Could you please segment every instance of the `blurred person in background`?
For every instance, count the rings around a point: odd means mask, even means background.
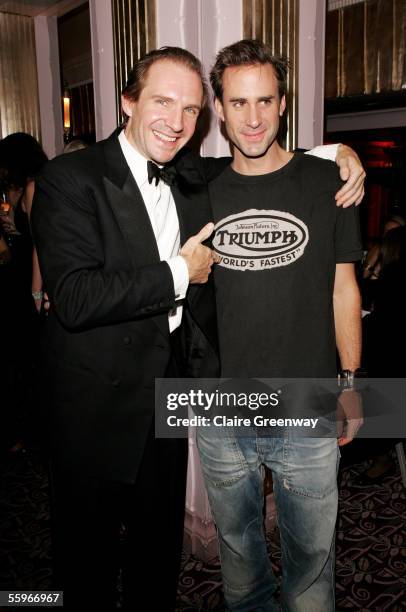
[[[67,143],[64,147],[63,153],[70,153],[79,150],[87,148],[89,146],[82,140],[78,139],[74,139]]]
[[[377,286],[375,282],[378,278],[381,264],[380,254],[383,240],[388,232],[396,228],[406,226],[406,220],[404,216],[393,211],[387,218],[383,229],[382,236],[368,251],[364,260],[362,268],[362,276],[360,280],[363,303],[363,310],[370,311],[374,299]]]
[[[381,242],[374,244],[368,252],[364,261],[363,268],[363,278],[377,277],[379,273],[379,257],[381,246]],[[402,215],[393,213],[389,215],[385,223],[382,236],[384,237],[389,231],[398,227],[406,226],[406,219]]]
[[[385,233],[375,265],[375,273],[373,299],[370,305],[371,312],[363,318],[363,364],[370,378],[406,378],[406,362],[404,356],[406,341],[405,313],[406,305],[405,281],[406,275],[406,226],[399,223]],[[399,439],[376,439],[357,439],[353,451],[363,458],[372,458],[372,464],[358,477],[354,479],[354,485],[367,486],[380,483],[382,479],[395,471],[395,465],[389,452]]]
[[[8,263],[10,259],[10,251],[5,238],[2,231],[1,224],[0,227],[0,265],[2,265]]]
[[[4,368],[3,384],[1,391],[3,410],[1,416],[1,447],[3,451],[20,451],[23,447],[25,411],[32,401],[32,393],[34,381],[33,368],[36,352],[38,325],[38,313],[41,306],[42,294],[41,289],[42,281],[31,235],[29,220],[35,184],[35,177],[46,161],[47,157],[40,145],[31,135],[23,133],[14,133],[0,141],[0,177],[2,197],[2,209],[0,215],[0,225],[4,243],[7,247],[6,261],[2,258],[3,264],[0,268],[1,295],[0,310]]]
[[[406,335],[405,330],[405,311],[406,307],[405,292],[406,264],[406,226],[400,226],[387,232],[383,240],[378,263],[379,267],[376,295],[372,307],[372,312],[365,319],[365,354],[366,366],[371,377],[406,377],[406,363],[404,357]]]

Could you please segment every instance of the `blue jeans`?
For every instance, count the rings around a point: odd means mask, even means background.
[[[199,428],[197,438],[201,463],[212,511],[218,532],[224,591],[227,607],[233,612],[273,612],[280,609],[291,612],[334,612],[334,540],[338,498],[337,487],[337,474],[339,455],[337,440],[332,438],[264,437],[236,437],[231,428],[227,431],[222,430],[221,436],[212,428]],[[280,607],[274,596],[277,585],[267,551],[263,522],[263,482],[260,467],[263,463],[272,470],[282,553],[282,583]]]

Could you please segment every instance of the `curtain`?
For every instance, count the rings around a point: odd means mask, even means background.
[[[127,80],[130,71],[134,62],[146,53],[155,48],[156,44],[155,0],[112,0],[113,18],[113,30],[115,53],[115,65],[117,112],[117,122],[120,123],[122,119],[121,110],[121,92]]]
[[[293,150],[297,145],[298,72],[297,68],[298,58],[298,17],[299,9],[297,0],[243,0],[243,34],[245,38],[255,38],[270,44],[275,55],[281,55],[289,58],[291,66],[288,77],[287,113],[285,113],[287,123],[285,127],[286,136],[283,140],[284,144],[288,150]]]
[[[40,140],[40,120],[38,94],[34,25],[33,19],[30,17],[5,13],[0,12],[0,138],[17,131],[28,133]]]
[[[406,0],[365,0],[364,2],[327,12],[326,39],[326,98],[366,94],[375,94],[387,91],[398,91],[406,88]]]

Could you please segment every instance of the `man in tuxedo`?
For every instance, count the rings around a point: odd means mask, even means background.
[[[115,587],[121,565],[125,606],[135,610],[139,591],[146,588],[149,575],[159,584],[160,612],[174,608],[182,538],[187,448],[185,440],[154,440],[154,379],[178,372],[175,361],[183,303],[189,285],[206,284],[213,261],[212,251],[202,244],[213,231],[205,187],[193,192],[193,209],[190,194],[160,179],[159,167],[169,162],[191,137],[205,99],[200,62],[184,49],[168,49],[154,52],[138,64],[123,93],[123,108],[127,118],[126,129],[93,147],[52,160],[38,179],[33,211],[32,224],[45,285],[52,304],[44,331],[47,384],[51,429],[53,536],[56,586],[65,590],[65,605],[69,610],[77,605],[100,610],[114,609]],[[188,293],[189,322],[210,339],[215,336],[214,310],[199,306],[200,294],[191,287]],[[212,375],[216,373],[213,352]]]
[[[183,49],[169,47],[151,52],[136,64],[123,93],[123,107],[127,120],[124,130],[92,147],[52,160],[38,179],[32,215],[33,230],[46,290],[52,303],[44,332],[44,357],[51,440],[51,477],[55,586],[64,589],[65,608],[114,610],[119,566],[125,607],[135,611],[141,590],[155,598],[151,605],[163,612],[174,609],[182,540],[187,454],[185,440],[154,440],[154,378],[182,373],[180,345],[186,342],[190,372],[206,376],[218,375],[215,310],[209,274],[213,260],[212,251],[203,244],[213,229],[205,179],[222,170],[229,160],[207,163],[181,150],[193,134],[206,97],[201,65],[195,57]],[[360,198],[360,168],[357,164],[341,197],[353,201]],[[181,319],[185,337],[178,337]],[[158,588],[147,590],[152,581]]]

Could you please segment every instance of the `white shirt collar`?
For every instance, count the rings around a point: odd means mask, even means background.
[[[148,184],[147,159],[137,151],[125,136],[125,130],[122,130],[119,135],[118,138],[124,156],[137,183],[140,188],[147,184]]]

